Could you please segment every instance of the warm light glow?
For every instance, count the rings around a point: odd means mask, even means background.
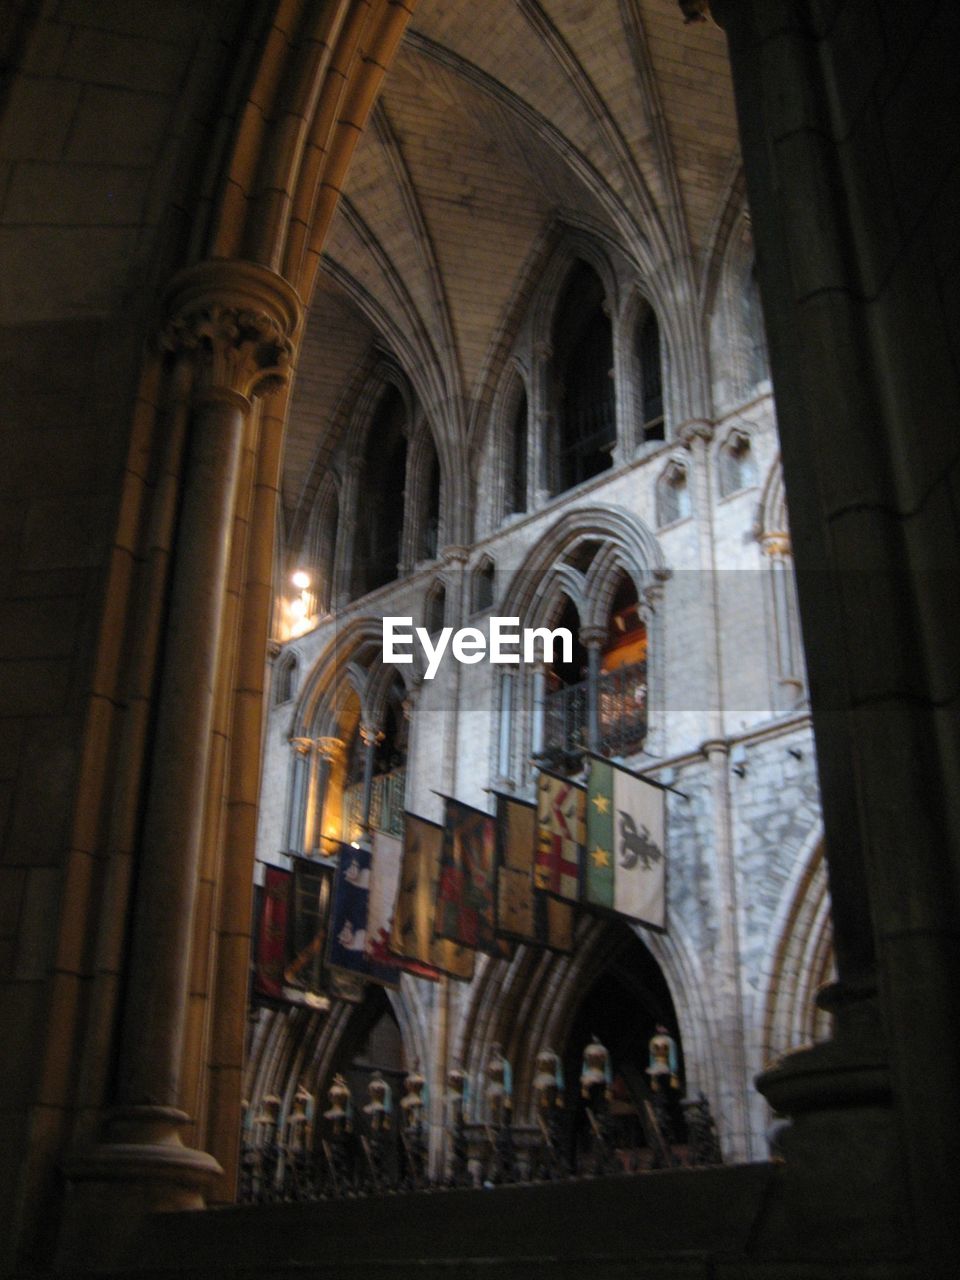
[[[299,590],[307,590],[311,584],[311,580],[308,574],[303,571],[296,571],[291,578],[292,585]]]
[[[357,849],[361,848],[359,842],[355,841],[351,841],[350,844],[353,848]]]
[[[306,613],[306,605],[302,598],[297,598],[290,603],[290,612],[293,618],[298,620],[303,618]]]

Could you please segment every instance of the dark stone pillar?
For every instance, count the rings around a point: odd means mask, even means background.
[[[819,762],[839,981],[828,997],[837,1022],[833,1042],[790,1055],[758,1082],[771,1103],[794,1118],[784,1143],[791,1210],[812,1251],[887,1256],[909,1251],[939,1259],[955,1255],[960,1242],[948,1168],[959,1139],[958,870],[957,766],[960,732],[955,706],[960,639],[952,580],[960,572],[955,425],[960,408],[956,358],[958,339],[956,221],[960,184],[955,127],[960,30],[954,6],[802,0],[714,0],[712,12],[727,32],[772,365]]]

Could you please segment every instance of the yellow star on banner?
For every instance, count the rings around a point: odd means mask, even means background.
[[[610,865],[610,853],[598,846],[590,853],[597,868],[604,868]]]
[[[609,813],[610,797],[602,794],[597,794],[592,798],[592,802],[596,807],[598,813],[605,814]]]

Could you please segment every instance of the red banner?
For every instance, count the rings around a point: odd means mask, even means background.
[[[283,999],[283,986],[292,883],[291,872],[269,866],[265,872],[265,880],[262,897],[262,905],[256,939],[254,977],[254,989],[256,994],[276,999]]]

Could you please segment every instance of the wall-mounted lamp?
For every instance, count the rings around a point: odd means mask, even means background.
[[[290,582],[299,594],[289,601],[287,607],[288,624],[290,637],[294,637],[302,634],[309,629],[311,616],[314,611],[314,601],[310,594],[311,578],[304,570],[297,570],[291,574]]]
[[[747,758],[745,745],[741,743],[737,743],[732,747],[730,755],[730,760],[733,773],[739,778],[743,778],[746,773],[746,762]]]

